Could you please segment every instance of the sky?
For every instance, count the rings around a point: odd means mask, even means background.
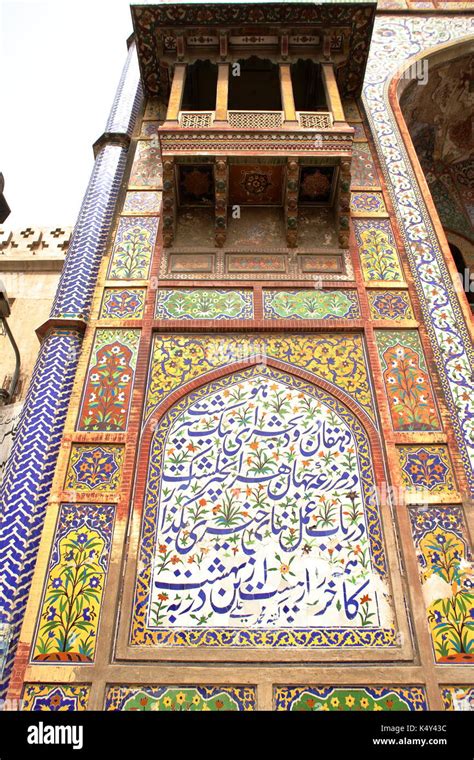
[[[4,195],[12,211],[3,227],[20,230],[25,227],[70,226],[74,225],[93,165],[92,145],[103,132],[127,53],[126,40],[133,30],[128,0],[0,0],[0,70],[1,74],[0,169],[5,179]]]

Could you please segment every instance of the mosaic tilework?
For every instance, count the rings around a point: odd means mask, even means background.
[[[367,141],[367,137],[364,126],[362,123],[351,123],[350,125],[354,130],[354,139],[355,141],[359,140],[363,141]]]
[[[123,213],[144,214],[159,214],[161,210],[161,192],[155,191],[130,191],[132,192],[127,192],[123,207]]]
[[[105,288],[100,314],[100,318],[119,319],[140,319],[143,317],[146,292],[145,288]]]
[[[474,389],[472,377],[473,349],[456,293],[447,269],[424,201],[388,101],[386,85],[403,63],[423,50],[472,36],[474,25],[474,19],[467,15],[451,17],[448,24],[443,16],[426,16],[422,18],[376,18],[364,86],[364,101],[386,180],[406,243],[408,259],[422,307],[424,319],[432,345],[468,480],[474,490]]]
[[[53,545],[32,660],[42,662],[77,663],[93,661],[101,606],[107,575],[111,546],[115,507],[111,505],[97,505],[65,504],[61,506]]]
[[[216,336],[166,335],[154,336],[151,366],[148,379],[145,418],[174,390],[193,379],[213,370],[217,367],[244,361],[254,361],[256,357],[272,357],[284,362],[290,369],[292,365],[307,371],[339,388],[349,395],[370,419],[374,420],[374,403],[367,373],[363,342],[361,335],[332,333],[315,336],[280,335]]]
[[[339,291],[310,289],[296,289],[292,290],[263,290],[263,297],[264,319],[329,319],[340,318],[355,319],[360,317],[360,310],[356,291],[345,290]]]
[[[403,711],[428,710],[424,688],[416,687],[343,687],[318,687],[292,686],[290,687],[276,687],[274,695],[276,711],[358,711],[362,712],[381,711]]]
[[[130,280],[147,278],[155,243],[158,226],[158,217],[122,217],[120,219],[113,247],[109,269],[108,278],[112,280],[124,279]]]
[[[151,448],[131,637],[132,644],[170,646],[331,647],[396,646],[379,515],[372,498],[374,480],[367,434],[351,412],[333,397],[303,381],[265,366],[258,366],[221,379],[190,393],[169,410],[155,429]]]
[[[48,335],[41,346],[24,405],[18,429],[0,489],[0,503],[9,505],[0,522],[0,558],[2,569],[0,576],[0,623],[8,627],[5,637],[10,643],[8,654],[3,657],[5,686],[11,668],[31,582],[48,496],[52,481],[69,400],[81,345],[81,337],[77,332],[57,329]],[[4,695],[4,687],[0,686],[0,696]],[[32,499],[36,507],[32,511]]]
[[[26,711],[82,711],[86,710],[90,692],[90,686],[78,684],[26,684],[23,693],[23,705],[22,709]]]
[[[112,329],[98,329],[95,334],[78,419],[77,429],[92,431],[123,431],[127,429],[128,417],[134,383],[134,378],[140,338],[140,330]]]
[[[213,319],[217,320],[238,319],[253,319],[253,294],[251,290],[237,290],[233,289],[225,290],[197,288],[192,290],[188,289],[159,289],[156,298],[155,317],[159,319]]]
[[[148,137],[152,138],[158,136],[159,121],[143,121],[141,127],[140,137]]]
[[[466,686],[448,686],[442,690],[442,696],[445,709],[451,711],[474,711],[474,687]]]
[[[116,491],[119,485],[124,452],[123,446],[101,445],[73,444],[65,482],[64,488],[83,492],[98,491]]]
[[[387,210],[384,201],[382,192],[351,192],[351,203],[350,207],[353,215],[361,215],[369,217],[374,216],[382,216],[387,215]]]
[[[394,280],[399,281],[403,280],[403,276],[395,242],[389,220],[369,220],[355,219],[353,222],[364,279],[368,281],[377,280]]]
[[[397,331],[376,331],[375,335],[380,362],[394,430],[401,432],[414,431],[441,431],[441,424],[421,342],[417,330],[399,330]]]
[[[255,687],[213,686],[180,686],[176,687],[164,686],[112,686],[107,688],[105,710],[116,710],[125,711],[129,710],[174,712],[179,711],[215,711],[219,712],[232,711],[252,711],[256,709],[256,691]]]
[[[442,494],[456,491],[452,467],[447,447],[443,446],[428,445],[422,446],[411,445],[398,447],[402,479],[405,486],[408,490],[422,493],[426,491],[435,494]]]
[[[351,188],[378,188],[380,185],[376,169],[368,143],[358,142],[353,144],[353,156],[351,166]]]
[[[468,537],[461,507],[435,507],[411,509],[410,514],[413,536],[417,554],[423,593],[436,661],[440,663],[462,663],[474,661],[474,619],[472,615],[474,600],[474,566],[470,552]]]
[[[145,141],[139,140],[137,144],[135,155],[129,179],[129,187],[144,188],[161,188],[162,182],[162,171],[161,156],[159,147],[155,145],[153,141]]]
[[[408,291],[400,290],[366,290],[367,294],[371,316],[373,320],[387,319],[393,321],[398,321],[408,319],[415,319]]]
[[[58,328],[51,332],[42,343],[31,379],[19,426],[0,491],[0,503],[8,503],[9,509],[0,527],[0,562],[4,571],[0,575],[0,623],[10,625],[10,648],[0,678],[0,698],[4,695],[11,669],[28,596],[48,498],[81,345],[81,337],[75,330],[62,330]],[[100,264],[104,255],[113,215],[126,163],[127,148],[117,145],[105,145],[98,152],[70,244],[51,312],[51,317],[87,318]],[[131,136],[142,98],[135,46],[131,43],[105,131]]]

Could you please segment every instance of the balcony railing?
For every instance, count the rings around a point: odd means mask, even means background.
[[[283,111],[248,111],[228,110],[227,115],[227,120],[230,127],[238,129],[277,129],[283,127],[285,122]],[[180,127],[191,129],[197,129],[214,127],[215,111],[191,112],[182,110],[179,115],[179,123]],[[331,112],[297,112],[297,120],[301,128],[323,130],[332,128],[333,124]]]

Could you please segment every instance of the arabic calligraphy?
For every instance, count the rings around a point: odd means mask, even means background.
[[[180,414],[174,413],[164,440],[159,495],[149,490],[147,505],[156,508],[154,540],[146,629],[225,627],[235,629],[312,628],[332,627],[374,629],[393,625],[385,579],[374,569],[356,437],[345,420],[324,402],[325,394],[308,394],[307,385],[272,369],[256,367],[229,378],[216,392],[193,394],[193,400]],[[149,469],[152,478],[156,475],[153,456]],[[146,525],[142,542],[147,543]]]

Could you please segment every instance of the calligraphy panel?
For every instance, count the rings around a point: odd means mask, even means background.
[[[166,413],[155,428],[151,445],[130,642],[135,645],[238,647],[388,647],[397,645],[379,512],[374,493],[374,477],[367,434],[355,415],[334,397],[306,382],[262,364],[211,382],[181,399]]]

